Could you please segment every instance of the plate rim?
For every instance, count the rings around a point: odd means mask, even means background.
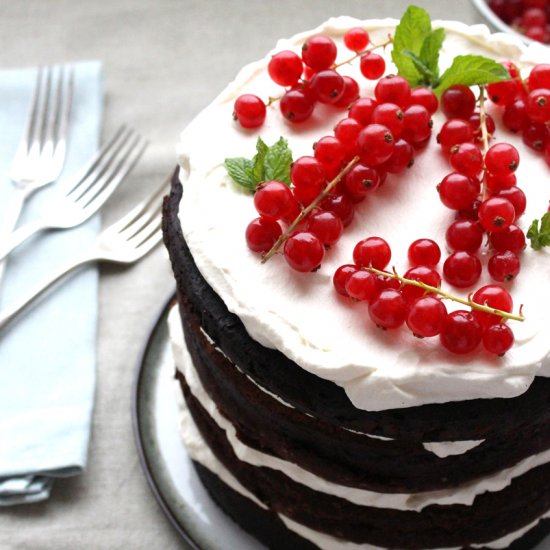
[[[163,300],[162,306],[156,314],[149,330],[147,338],[140,351],[134,371],[134,377],[132,387],[132,399],[131,406],[132,428],[134,443],[138,453],[139,461],[149,487],[162,511],[172,526],[192,550],[203,550],[191,536],[177,518],[156,482],[150,463],[145,450],[140,422],[139,405],[139,398],[145,361],[157,332],[161,324],[166,318],[170,308],[176,300],[177,290],[170,290],[168,297]]]

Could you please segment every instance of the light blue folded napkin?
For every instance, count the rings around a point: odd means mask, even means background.
[[[93,266],[79,272],[56,287],[26,313],[0,333],[0,506],[33,502],[48,498],[53,479],[79,474],[86,464],[95,389],[96,333],[98,298],[98,271]],[[66,161],[63,171],[57,182],[37,192],[26,203],[19,225],[38,217],[54,194],[97,150],[100,136],[102,115],[102,79],[100,62],[75,63],[75,84]],[[97,215],[76,229],[44,233],[28,241],[9,256],[5,276],[0,289],[0,309],[23,295],[59,266],[93,242],[100,228],[100,221]],[[14,189],[9,177],[10,166],[24,128],[36,76],[36,69],[0,70],[0,219],[4,215]]]

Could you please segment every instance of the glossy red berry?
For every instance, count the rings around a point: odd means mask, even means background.
[[[500,106],[507,106],[513,103],[516,98],[518,93],[518,89],[516,81],[512,79],[508,79],[493,83],[490,83],[487,87],[488,95],[492,102]]]
[[[337,48],[333,40],[327,36],[322,34],[318,34],[307,38],[302,47],[302,58],[305,64],[315,71],[318,71],[330,68],[337,56]]]
[[[247,227],[245,234],[247,244],[249,248],[255,252],[268,252],[273,246],[282,233],[281,226],[275,221],[258,217],[250,222]]]
[[[461,85],[456,85],[450,87],[442,93],[440,104],[441,109],[447,118],[451,119],[454,118],[468,119],[474,111],[476,104],[476,99],[474,94],[468,87]]]
[[[359,86],[356,80],[349,76],[345,75],[341,78],[343,78],[344,86],[343,92],[339,99],[332,104],[338,107],[348,108],[359,96],[360,91]]]
[[[325,136],[318,140],[314,145],[314,157],[318,160],[325,171],[327,168],[338,167],[343,163],[345,156],[345,149],[341,142],[335,136]]]
[[[366,30],[360,27],[354,27],[347,30],[344,36],[344,43],[346,47],[350,50],[355,52],[359,52],[365,49],[369,43],[369,36]]]
[[[520,271],[520,261],[517,255],[511,251],[507,250],[508,251],[498,252],[489,258],[488,267],[488,271],[493,280],[500,282],[510,281],[516,277]]]
[[[380,124],[387,127],[390,131],[395,139],[397,139],[403,130],[404,126],[404,113],[398,105],[391,103],[381,103],[373,110],[372,121],[373,123]]]
[[[474,136],[471,126],[468,121],[461,119],[450,119],[444,123],[437,137],[438,142],[444,151],[450,151],[451,148],[462,143],[473,142]]]
[[[545,63],[541,63],[534,66],[531,70],[529,75],[528,84],[529,90],[533,90],[539,88],[550,88],[550,64]]]
[[[366,195],[371,191],[377,188],[380,182],[380,177],[376,169],[360,163],[354,165],[345,177],[344,184],[347,190],[354,195]]]
[[[447,315],[447,311],[443,302],[435,297],[429,295],[420,297],[413,302],[408,313],[406,321],[407,325],[416,337],[432,337],[438,335],[441,331]]]
[[[508,143],[497,143],[489,148],[485,156],[485,164],[488,171],[497,176],[506,176],[514,173],[519,165],[519,153],[515,147]]]
[[[452,167],[458,172],[467,176],[474,177],[478,177],[483,168],[483,156],[479,148],[472,143],[462,143],[451,148],[450,153],[450,162]]]
[[[543,151],[548,141],[548,129],[546,125],[547,124],[537,123],[529,121],[528,125],[523,130],[522,137],[522,141],[529,147],[537,151]]]
[[[395,142],[393,136],[388,128],[379,124],[368,124],[359,134],[357,140],[357,145],[358,153],[363,163],[370,166],[377,166],[388,160],[393,152]]]
[[[388,160],[381,165],[386,172],[396,174],[400,173],[404,170],[413,166],[414,162],[414,150],[412,145],[404,139],[398,139],[395,143],[393,152]]]
[[[388,75],[388,76],[381,78],[376,85],[374,91],[376,99],[379,103],[387,102],[396,104],[402,107],[406,107],[409,103],[411,88],[407,80],[401,76],[397,75]]]
[[[403,110],[403,124],[402,137],[411,143],[411,144],[422,143],[430,137],[432,132],[432,121],[429,111],[421,105],[412,105]]]
[[[514,222],[516,216],[514,207],[510,201],[505,198],[497,196],[492,196],[481,203],[479,210],[479,221],[482,227],[488,232],[497,232],[505,229]]]
[[[498,252],[510,251],[515,254],[519,254],[524,250],[526,243],[525,235],[521,229],[516,224],[512,224],[503,230],[489,235],[491,247]]]
[[[526,206],[526,197],[524,192],[518,187],[509,187],[511,188],[504,189],[497,192],[494,196],[506,199],[513,205],[515,213],[515,220],[522,216],[525,210]]]
[[[249,129],[256,128],[262,125],[266,116],[266,107],[263,101],[258,96],[251,94],[244,94],[239,96],[235,102],[233,114],[234,119],[238,121],[241,126]]]
[[[306,231],[298,231],[292,235],[285,241],[284,248],[284,257],[290,267],[300,272],[310,272],[316,270],[320,265],[324,257],[325,249],[319,238],[310,232]]]
[[[311,90],[316,100],[322,103],[329,104],[334,104],[339,100],[344,92],[344,88],[345,86],[343,77],[336,71],[332,69],[327,69],[316,72],[311,80],[310,85]]]
[[[293,184],[297,187],[302,187],[315,186],[319,188],[325,184],[325,174],[320,162],[315,158],[311,156],[303,156],[292,162],[290,170],[290,177]]]
[[[433,115],[437,111],[439,104],[437,97],[431,89],[423,87],[418,87],[411,90],[410,101],[411,105],[418,105],[422,106],[427,109],[428,112]]]
[[[364,54],[360,58],[360,71],[364,77],[370,80],[376,80],[380,78],[384,73],[386,68],[386,64],[384,58],[378,54],[373,52],[369,52]]]
[[[291,209],[293,201],[293,196],[291,190],[287,185],[280,181],[272,180],[260,184],[256,189],[254,196],[254,205],[260,216],[267,219],[278,220],[285,218]]]
[[[433,268],[440,261],[441,255],[441,251],[439,245],[431,239],[425,238],[421,238],[412,242],[408,249],[408,260],[412,266],[422,265]]]
[[[342,221],[345,228],[352,222],[354,214],[354,206],[350,199],[345,194],[336,194],[334,195],[329,195],[322,201],[321,206],[324,210],[328,210],[334,212]]]
[[[476,349],[481,341],[482,337],[482,327],[473,315],[469,311],[458,310],[447,315],[444,321],[440,334],[440,341],[445,348],[453,353],[460,354],[470,353]]]
[[[363,129],[362,125],[354,119],[348,117],[339,121],[334,128],[334,135],[344,146],[347,152],[354,155],[356,148],[356,143],[359,132]]]
[[[439,193],[440,199],[445,206],[451,209],[458,210],[465,210],[470,208],[480,192],[480,183],[475,179],[456,172],[452,172],[446,176],[440,183],[437,188]]]
[[[411,268],[406,271],[404,275],[404,278],[411,280],[420,282],[431,287],[438,288],[441,286],[441,277],[437,271],[430,267],[420,265]],[[404,285],[402,289],[402,293],[404,297],[409,303],[426,293],[426,290],[420,287],[413,285]]]
[[[483,347],[490,353],[493,353],[500,356],[504,355],[514,344],[514,337],[513,332],[507,324],[503,323],[497,323],[484,328],[482,338]]]
[[[289,50],[285,50],[274,54],[268,64],[268,72],[271,79],[280,86],[291,87],[297,84],[302,74],[303,68],[303,64],[301,58],[294,52]]]
[[[333,212],[320,210],[311,214],[308,219],[307,228],[310,232],[317,236],[322,243],[326,246],[334,245],[340,238],[343,232],[343,224],[340,218],[335,214]]]
[[[479,280],[482,269],[481,263],[478,257],[466,251],[455,251],[445,261],[443,267],[443,274],[446,281],[450,284],[459,288],[464,288],[473,286]]]
[[[448,245],[452,250],[457,251],[461,250],[473,253],[477,252],[481,246],[483,239],[484,232],[478,222],[470,219],[460,219],[453,222],[448,228],[446,232],[446,241]]]
[[[408,310],[407,303],[399,290],[389,288],[381,291],[371,302],[369,306],[369,314],[372,321],[379,327],[385,329],[395,329],[401,326],[404,322],[406,318]]]
[[[310,118],[310,117],[313,112],[315,103],[311,96],[298,89],[291,89],[283,94],[279,102],[282,115],[291,122],[296,123],[303,122]]]
[[[335,272],[333,276],[333,285],[337,293],[348,298],[348,294],[346,288],[346,284],[352,274],[356,273],[358,270],[357,266],[350,264],[344,264],[338,268]]]
[[[509,313],[513,310],[513,300],[508,291],[499,285],[492,284],[483,286],[474,293],[471,298],[474,303]],[[498,323],[502,320],[501,316],[478,310],[473,310],[474,315],[483,326]]]
[[[517,176],[513,173],[504,176],[500,176],[487,172],[485,180],[486,182],[487,188],[493,192],[496,192],[513,187],[517,184]]]
[[[358,242],[355,247],[353,253],[353,259],[356,265],[362,267],[373,267],[382,271],[389,263],[391,258],[391,250],[387,242],[383,239],[379,237],[369,237]]]
[[[511,131],[516,133],[519,132],[523,132],[529,123],[525,102],[523,98],[518,98],[505,108],[502,115],[502,121],[505,127]]]
[[[363,270],[358,270],[350,276],[346,283],[345,288],[349,297],[361,301],[367,301],[369,302],[378,295],[378,287],[376,277],[373,273]]]
[[[526,111],[530,120],[534,122],[543,124],[550,120],[550,89],[542,88],[531,90],[527,97],[526,104]]]
[[[478,142],[482,142],[483,138],[480,121],[480,112],[475,112],[467,119],[472,129],[474,137],[474,141]],[[495,133],[495,123],[493,119],[490,115],[486,113],[485,118],[485,122],[488,135],[491,136]]]
[[[374,110],[377,106],[377,102],[371,98],[361,98],[352,103],[349,111],[348,116],[356,120],[360,125],[364,127],[372,122],[372,117]]]

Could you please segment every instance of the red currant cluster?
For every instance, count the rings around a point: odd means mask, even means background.
[[[497,105],[502,108],[502,121],[505,127],[511,131],[520,134],[524,143],[532,149],[541,152],[550,166],[550,134],[548,126],[550,122],[550,64],[538,64],[533,67],[527,79],[523,81],[517,68],[512,63],[507,63],[506,66],[512,78],[509,80],[489,85],[488,90],[489,98]]]
[[[356,53],[353,57],[339,65],[335,64],[337,53],[337,46],[331,38],[322,34],[313,35],[306,40],[302,47],[301,56],[291,50],[284,50],[273,55],[268,65],[268,72],[271,80],[287,89],[280,98],[272,99],[268,104],[278,99],[281,112],[286,119],[294,123],[304,122],[311,116],[317,102],[346,108],[359,97],[359,85],[356,80],[348,76],[342,76],[337,70],[339,66],[359,57],[361,74],[369,79],[376,80],[385,73],[385,59],[371,50],[387,45],[367,47],[370,41],[368,33],[364,29],[356,27],[348,30],[344,37],[344,43],[347,48]],[[234,117],[244,128],[255,128],[262,125],[266,116],[266,105],[262,99],[252,94],[244,94],[238,97],[234,105]]]
[[[448,119],[443,125],[438,136],[438,142],[447,155],[454,171],[444,177],[438,186],[439,197],[445,206],[457,212],[457,219],[451,223],[446,232],[446,242],[452,252],[444,262],[443,275],[447,282],[459,288],[471,287],[479,280],[483,267],[478,256],[485,234],[488,234],[493,253],[487,265],[489,273],[494,280],[501,282],[514,278],[520,271],[519,257],[525,246],[525,235],[514,222],[525,212],[526,196],[517,186],[515,171],[519,163],[519,153],[513,145],[502,142],[496,143],[489,147],[488,142],[495,129],[494,120],[484,112],[484,98],[480,95],[480,112],[475,112],[477,101],[471,89],[465,86],[453,86],[444,92],[441,99],[441,109]],[[510,79],[504,86],[515,85]],[[490,90],[494,90],[494,85],[490,85]]]
[[[408,258],[412,267],[402,276],[382,271],[390,264],[391,250],[387,242],[379,237],[370,237],[358,242],[353,251],[353,264],[346,264],[337,269],[333,278],[334,287],[340,295],[369,303],[369,317],[379,327],[385,329],[395,329],[405,324],[415,336],[423,338],[438,336],[442,345],[453,353],[464,354],[475,350],[481,342],[486,351],[500,356],[510,349],[514,341],[513,332],[503,319],[512,311],[513,303],[510,294],[499,285],[487,285],[479,289],[467,300],[462,300],[441,291],[441,276],[435,268],[441,257],[440,247],[433,240],[421,239],[414,241],[408,249]],[[448,313],[442,298],[447,298],[469,306],[470,310],[459,310]]]
[[[437,108],[438,103],[432,91],[424,88],[411,89],[407,81],[399,76],[387,76],[377,82],[373,98],[360,98],[353,103],[347,116],[336,124],[333,135],[324,136],[315,143],[313,156],[302,156],[292,164],[290,172],[292,189],[279,182],[270,181],[259,185],[255,193],[254,202],[260,217],[252,221],[246,232],[247,244],[252,250],[269,254],[277,243],[284,239],[284,255],[291,268],[305,272],[317,269],[324,257],[325,248],[336,243],[345,227],[351,223],[354,213],[354,206],[384,182],[388,173],[398,174],[413,164],[415,148],[424,147],[431,135],[431,115]],[[284,236],[279,222],[290,222],[299,220],[291,223]]]
[[[549,0],[489,0],[488,5],[496,15],[506,23],[514,28],[519,32],[534,40],[546,43],[550,43],[550,27],[549,23],[550,11],[550,4]]]

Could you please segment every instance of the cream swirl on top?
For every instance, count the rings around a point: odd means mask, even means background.
[[[181,180],[184,188],[180,214],[183,232],[200,272],[233,313],[240,317],[251,337],[267,347],[276,348],[307,371],[341,385],[356,408],[378,410],[477,398],[512,397],[525,392],[536,375],[550,376],[550,342],[546,311],[550,303],[550,253],[526,250],[522,257],[522,272],[509,288],[517,309],[521,303],[527,321],[513,324],[517,343],[503,358],[493,357],[480,350],[468,356],[455,356],[442,349],[437,339],[418,340],[405,330],[381,332],[368,319],[364,303],[352,307],[334,293],[331,280],[337,266],[351,262],[352,249],[359,240],[374,235],[386,238],[393,250],[392,266],[404,273],[408,244],[420,237],[430,237],[444,247],[444,233],[454,214],[441,204],[435,186],[450,169],[434,139],[445,118],[438,112],[434,118],[434,135],[428,147],[416,155],[414,167],[399,176],[390,176],[386,184],[356,208],[355,218],[338,244],[328,252],[319,272],[304,274],[291,271],[280,256],[264,264],[245,246],[244,233],[248,222],[256,216],[251,196],[237,189],[222,166],[226,157],[253,156],[258,135],[269,145],[284,135],[295,157],[311,154],[314,141],[329,133],[346,112],[319,104],[309,122],[293,126],[282,118],[276,102],[269,107],[265,124],[255,132],[241,129],[231,119],[234,100],[242,93],[253,93],[263,98],[280,95],[281,89],[269,79],[266,68],[270,57],[244,67],[233,82],[183,131],[179,146]],[[543,60],[545,53],[534,45],[528,48],[505,34],[491,35],[486,27],[434,21],[434,29],[442,25],[448,33],[439,58],[442,68],[448,67],[456,54],[473,53],[516,62],[526,75],[535,62]],[[550,171],[542,157],[523,146],[518,138],[497,125],[497,138],[514,143],[522,154],[517,181],[528,197],[527,211],[518,223],[522,228],[545,211],[550,193]],[[343,17],[332,19],[316,29],[279,42],[274,52],[289,48],[298,52],[307,35],[320,32],[330,35],[338,45],[339,59],[349,57],[342,40],[345,30],[355,25],[367,28],[373,43],[382,43],[397,23],[393,20],[361,21]],[[361,96],[373,96],[374,83],[361,78],[357,62],[341,67],[341,73],[356,77],[361,86]],[[388,47],[384,53],[390,73],[394,71]],[[490,283],[486,270],[478,286]],[[448,309],[457,308],[449,302]]]

